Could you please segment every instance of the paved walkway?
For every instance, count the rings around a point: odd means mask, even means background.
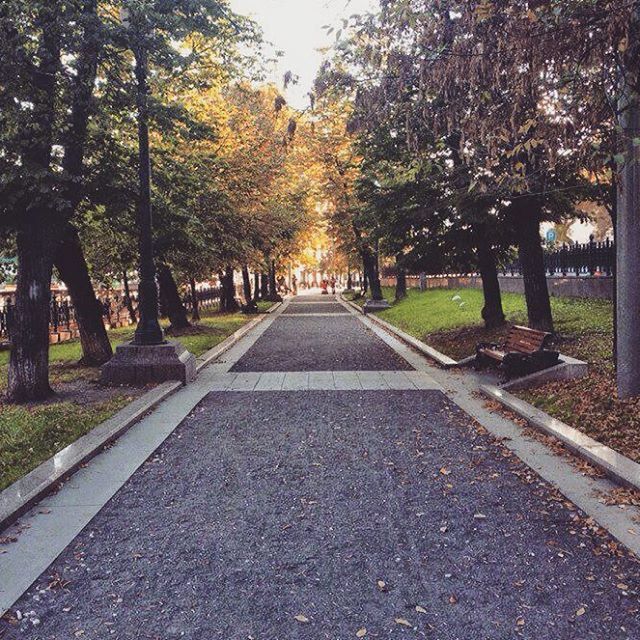
[[[497,639],[611,639],[640,637],[638,591],[640,566],[550,487],[451,403],[425,368],[416,371],[410,351],[394,350],[338,302],[301,296],[244,345],[208,371],[209,394],[153,456],[133,476],[13,608],[14,624],[0,625],[0,638],[257,640],[378,638]]]

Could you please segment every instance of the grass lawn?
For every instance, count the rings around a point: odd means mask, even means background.
[[[83,367],[76,364],[82,355],[79,340],[50,347],[51,381],[57,393],[51,401],[25,406],[18,406],[0,402],[0,491],[13,482],[117,412],[145,390],[128,387],[118,388],[105,388],[98,385],[99,372],[97,368]],[[197,326],[176,337],[197,357],[217,345],[253,318],[238,314],[211,314],[204,317]],[[0,396],[6,386],[9,352],[4,350],[0,354]],[[109,331],[113,346],[132,337],[134,327]],[[266,311],[272,303],[261,303],[261,311]]]
[[[616,396],[614,369],[612,359],[613,333],[613,307],[610,301],[552,297],[551,303],[557,333],[556,346],[562,353],[590,362],[590,373],[585,379],[552,383],[517,393],[520,397],[605,444],[640,462],[640,401],[619,401]],[[480,314],[483,302],[482,291],[472,289],[450,290],[435,289],[423,292],[411,290],[407,299],[377,314],[382,318],[456,359],[474,354],[476,344],[482,341],[499,341],[505,336],[507,329],[488,331],[483,328]],[[517,294],[503,294],[503,305],[509,323],[527,324],[524,296]],[[384,289],[385,297],[393,303],[394,289]]]

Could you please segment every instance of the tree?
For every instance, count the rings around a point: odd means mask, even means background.
[[[41,399],[51,392],[48,381],[48,334],[49,288],[53,261],[67,280],[79,314],[85,359],[98,363],[108,357],[110,348],[96,311],[95,297],[90,298],[90,282],[72,221],[84,197],[88,124],[94,110],[96,94],[100,93],[102,108],[130,110],[128,86],[132,83],[132,68],[122,46],[132,49],[130,37],[135,31],[137,45],[143,43],[154,71],[154,81],[184,85],[193,79],[194,62],[205,57],[208,63],[215,58],[225,63],[235,63],[235,48],[227,45],[256,36],[251,23],[231,13],[225,0],[187,0],[102,3],[97,0],[78,0],[74,2],[31,2],[11,0],[0,7],[0,58],[2,119],[0,129],[0,171],[2,175],[0,226],[15,234],[19,268],[16,309],[19,322],[14,323],[8,387],[8,398],[16,401]],[[136,23],[130,32],[118,19],[120,9],[127,9]],[[164,110],[153,104],[154,117],[162,116]],[[172,105],[164,114],[177,110]]]
[[[640,294],[637,287],[640,277],[640,63],[640,2],[634,2],[629,14],[624,43],[621,47],[620,96],[618,108],[618,118],[621,140],[621,158],[618,181],[617,227],[616,231],[617,253],[617,349],[619,353],[617,370],[618,380],[618,393],[621,398],[628,398],[640,395],[640,331],[637,320],[640,309]]]

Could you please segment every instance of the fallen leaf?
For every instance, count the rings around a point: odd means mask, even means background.
[[[449,598],[449,603],[453,605],[453,604],[457,604],[458,600],[455,594],[452,594]]]
[[[387,590],[387,586],[386,582],[382,580],[378,580],[377,582],[377,586],[380,591],[385,591]]]
[[[417,605],[415,608],[415,610],[419,613],[426,614],[427,612],[428,611],[421,606]]]
[[[395,622],[399,625],[400,625],[408,627],[412,627],[411,623],[407,620],[403,618],[395,618]]]
[[[516,625],[520,627],[524,626],[525,624],[525,619],[522,617],[518,617],[516,621]]]
[[[618,583],[617,586],[618,589],[625,591],[629,590],[629,586],[626,584],[622,583]]]
[[[580,607],[576,612],[576,617],[578,617],[582,616],[586,613],[586,609],[584,607]]]
[[[443,467],[439,469],[440,474],[447,476],[445,475],[450,475],[451,471],[447,468],[445,467]]]
[[[356,632],[356,637],[361,638],[365,637],[367,634],[367,629],[363,627]]]
[[[301,623],[309,623],[309,619],[305,616],[301,614],[299,614],[295,616],[295,620],[296,620]]]
[[[478,520],[482,519],[486,519],[487,517],[485,514],[481,513],[478,513],[474,514],[474,519],[478,519]]]

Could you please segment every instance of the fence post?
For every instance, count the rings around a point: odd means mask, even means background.
[[[58,333],[59,320],[58,313],[58,305],[55,296],[52,296],[50,303],[50,324],[53,328],[53,333]]]

